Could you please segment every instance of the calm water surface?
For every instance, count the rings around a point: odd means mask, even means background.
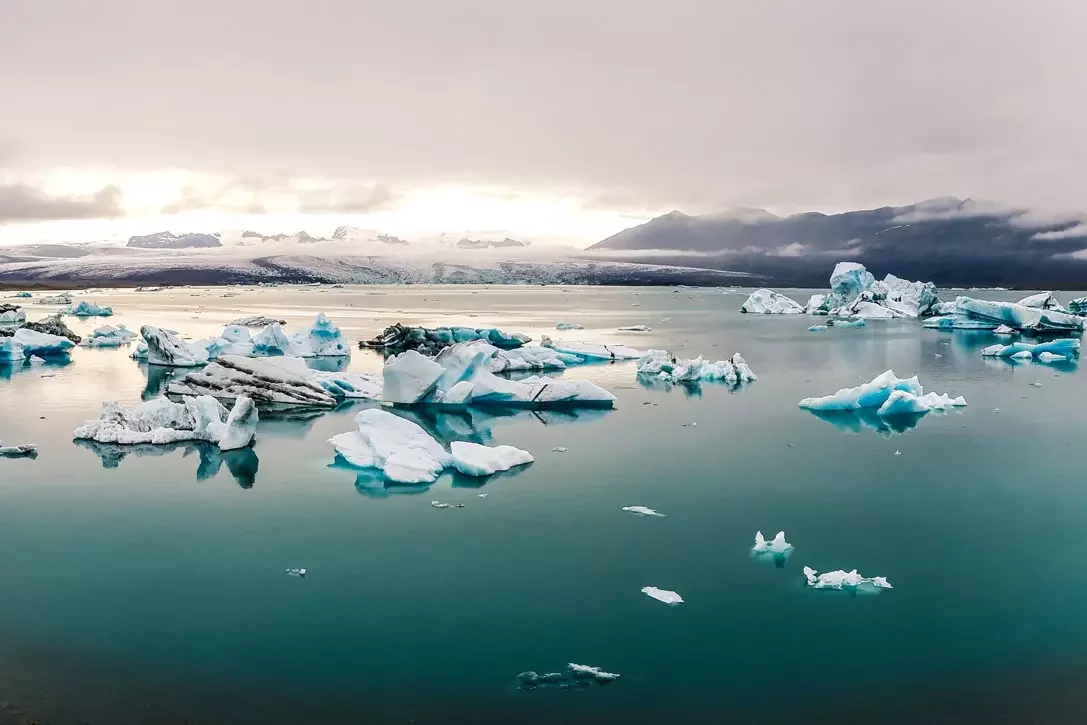
[[[370,337],[390,322],[490,326],[571,340],[609,341],[719,358],[741,351],[761,379],[741,390],[640,385],[632,363],[575,368],[565,375],[594,380],[619,396],[616,411],[413,416],[438,438],[518,445],[536,455],[535,465],[485,481],[446,475],[429,487],[387,488],[366,475],[334,467],[328,437],[350,429],[361,404],[310,416],[263,416],[253,449],[223,455],[205,446],[116,448],[73,443],[70,432],[111,399],[133,404],[158,394],[171,373],[135,363],[125,350],[75,350],[70,365],[0,368],[0,441],[38,444],[39,459],[0,462],[0,718],[28,713],[55,723],[262,722],[1084,722],[1087,588],[1087,487],[1082,476],[1087,383],[1075,366],[1016,365],[979,356],[995,335],[922,329],[916,321],[873,321],[865,328],[808,333],[811,318],[741,316],[742,293],[707,289],[381,287],[371,288],[184,289],[90,295],[118,311],[110,323],[163,325],[202,338],[239,315],[265,313],[287,319],[291,330],[325,310],[351,340]],[[920,378],[926,389],[966,396],[970,407],[893,431],[865,418],[824,420],[797,408],[798,399],[857,384],[887,369]],[[614,685],[580,691],[515,691],[518,672],[561,670],[568,661],[596,665],[624,676]],[[877,596],[823,594],[802,587],[803,565],[887,576],[896,589]],[[750,558],[755,529],[786,532],[796,551],[782,567]],[[670,608],[639,593],[646,584],[681,592],[687,603]],[[356,351],[350,369],[380,370],[380,355]],[[621,512],[624,505],[650,505],[668,516],[649,520]],[[584,331],[555,332],[558,319],[583,323]],[[651,333],[617,333],[616,326],[649,324]],[[283,576],[286,567],[307,567],[306,580]],[[467,506],[434,510],[432,498]],[[83,334],[103,321],[72,321]],[[1026,293],[984,293],[988,298],[1016,299]],[[31,320],[54,309],[30,304]]]

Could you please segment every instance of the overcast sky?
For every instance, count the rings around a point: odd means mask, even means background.
[[[198,223],[259,223],[261,218],[329,225],[344,220],[422,230],[453,224],[479,229],[546,227],[543,233],[591,241],[673,206],[693,213],[743,205],[785,212],[871,207],[951,194],[1061,211],[1087,209],[1087,42],[1087,4],[1071,0],[801,1],[475,0],[213,0],[5,0],[0,3],[0,240],[63,234],[149,231]]]

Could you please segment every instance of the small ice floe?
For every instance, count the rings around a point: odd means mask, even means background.
[[[938,353],[934,353],[934,358],[936,359],[940,359],[944,356],[943,355]]]
[[[849,572],[838,570],[820,574],[812,568],[805,566],[803,570],[807,585],[815,589],[847,590],[857,593],[877,593],[883,589],[892,589],[892,586],[885,577],[880,576],[868,578],[859,575],[856,569]]]
[[[1036,380],[1030,383],[1029,382],[1029,387],[1038,388],[1043,387],[1043,385],[1040,381]]]
[[[124,445],[147,444],[167,444],[191,440],[217,443],[221,450],[232,450],[248,446],[253,440],[258,421],[258,415],[253,400],[243,395],[236,399],[233,409],[228,410],[213,396],[184,397],[176,403],[164,397],[153,399],[132,407],[125,407],[115,402],[104,403],[99,418],[88,422],[74,431],[73,438]]]
[[[668,350],[649,350],[646,354],[640,357],[637,363],[637,372],[639,376],[650,376],[670,383],[722,382],[731,385],[738,385],[758,380],[756,376],[741,355],[737,353],[727,360],[712,362],[705,360],[700,356],[692,359],[680,359]]]
[[[756,531],[754,545],[752,549],[753,553],[758,554],[783,554],[793,549],[793,545],[786,541],[785,531],[779,531],[772,540],[767,541],[760,531]]]
[[[450,444],[453,466],[461,473],[474,476],[487,476],[499,472],[506,471],[516,466],[532,463],[534,459],[530,453],[510,445],[488,446],[462,441],[455,441]]]
[[[558,446],[551,449],[554,452],[564,453],[568,451],[568,447]]]
[[[488,494],[486,493],[482,493],[478,494],[478,496],[479,498],[484,499],[488,497]]]
[[[286,575],[304,578],[307,574],[307,568],[288,568],[284,570]]]
[[[675,591],[665,590],[651,586],[647,586],[640,589],[643,593],[652,598],[661,602],[672,605],[679,604],[684,602],[683,598]]]
[[[826,327],[836,327],[853,328],[864,327],[866,326],[866,322],[864,318],[858,318],[854,319],[828,319],[826,323]]]
[[[981,352],[982,356],[1030,360],[1038,357],[1044,353],[1054,354],[1066,358],[1078,355],[1080,348],[1080,340],[1073,338],[1064,338],[1041,343],[1033,344],[1022,342],[1015,342],[1008,345],[995,345],[984,348]]]
[[[1042,363],[1063,362],[1069,359],[1067,356],[1046,351],[1037,354],[1036,360]]]
[[[651,508],[643,506],[626,506],[621,509],[626,512],[632,513],[641,516],[648,516],[663,517],[664,515]]]
[[[1002,324],[993,329],[992,332],[993,334],[1002,335],[1014,335],[1019,334],[1016,330],[1006,325]]]
[[[894,453],[895,456],[898,456],[902,455],[900,450],[896,450]]]
[[[429,503],[432,507],[440,509],[449,508],[451,504],[445,503],[437,500],[433,500]]]
[[[287,324],[285,320],[270,317],[262,315],[251,316],[238,318],[229,323],[232,326],[240,326],[258,328],[263,328],[273,323],[283,325]]]
[[[562,689],[582,688],[594,685],[606,685],[619,679],[620,675],[616,673],[611,673],[596,667],[570,663],[566,672],[556,672],[540,674],[534,671],[523,672],[518,675],[519,689],[524,690],[530,690],[548,687]]]
[[[999,414],[1000,412],[1000,408],[994,408],[994,414]]]
[[[626,326],[618,327],[616,331],[627,332],[651,332],[653,329],[645,325],[634,325],[630,326]]]
[[[556,323],[555,328],[557,330],[577,330],[584,329],[583,325],[577,323],[560,321]]]
[[[806,329],[810,332],[822,332],[828,329],[827,325],[817,324],[818,325],[813,325]]]
[[[30,445],[6,446],[0,445],[0,458],[28,458],[33,459],[37,457],[38,453],[36,446]]]

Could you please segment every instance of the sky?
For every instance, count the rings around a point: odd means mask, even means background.
[[[222,0],[173,3],[142,0],[6,0],[1,3],[0,244],[125,238],[161,230],[210,232],[228,228],[323,234],[344,223],[409,237],[482,229],[533,240],[583,246],[673,208],[699,214],[742,205],[784,213],[867,208],[945,196],[968,197],[1052,211],[1087,211],[1087,86],[1085,82],[1087,3],[1050,0],[912,0],[906,4],[865,0],[673,0],[667,3],[632,0],[457,0]]]

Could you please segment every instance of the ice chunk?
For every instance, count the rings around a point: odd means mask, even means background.
[[[995,330],[1000,324],[994,321],[976,318],[961,312],[929,318],[922,323],[923,327],[949,330],[954,329],[977,330]]]
[[[249,330],[246,326],[230,324],[225,326],[219,337],[229,342],[236,343],[251,343],[251,336]]]
[[[266,357],[283,356],[291,353],[291,342],[281,328],[279,322],[273,322],[263,328],[260,333],[248,340],[252,347],[252,355]]]
[[[569,668],[575,678],[588,678],[600,683],[605,683],[614,681],[620,678],[619,674],[607,672],[596,667],[583,665],[572,663],[568,663]]]
[[[534,671],[521,672],[518,676],[520,690],[533,690],[539,688],[577,689],[594,685],[604,686],[620,678],[619,674],[607,672],[597,667],[569,663],[567,672],[553,672],[540,674]]]
[[[844,388],[829,396],[805,398],[799,402],[800,407],[813,410],[853,410],[861,408],[878,408],[884,404],[895,390],[902,390],[919,396],[924,392],[916,376],[906,379],[899,379],[892,370],[887,370],[869,382],[852,388]]]
[[[450,446],[454,467],[463,474],[475,476],[485,476],[510,469],[515,466],[531,463],[535,460],[530,453],[512,446],[504,445],[491,447],[463,441],[453,441]]]
[[[1048,310],[1066,311],[1055,297],[1053,292],[1043,292],[1020,299],[1016,304],[1026,307]]]
[[[62,316],[58,313],[47,317],[35,322],[28,322],[23,325],[24,328],[38,332],[64,337],[77,344],[81,341],[81,337],[73,332],[63,321]]]
[[[84,347],[117,347],[129,343],[136,337],[136,333],[129,330],[123,325],[114,326],[107,325],[94,329],[91,335],[82,339],[80,345]]]
[[[417,403],[433,391],[446,371],[441,364],[424,356],[415,350],[408,350],[386,361],[383,371],[383,400],[387,402],[405,404]],[[477,354],[475,350],[462,348],[458,352],[457,361],[463,362],[461,355],[470,356]],[[465,374],[463,369],[454,370],[453,376]]]
[[[111,307],[102,307],[94,302],[83,300],[70,306],[62,311],[66,314],[80,317],[101,316],[113,316],[113,311]]]
[[[429,503],[432,507],[442,509],[451,507],[448,503],[440,502],[442,501],[433,500]]]
[[[630,326],[617,327],[617,331],[632,332],[651,332],[653,329],[645,325],[634,325]]]
[[[383,385],[382,381],[378,376],[348,372],[312,371],[311,378],[337,399],[359,399],[382,400]]]
[[[471,379],[499,349],[483,341],[473,341],[445,347],[432,362],[441,368],[437,383],[440,389],[448,389],[461,382]],[[410,356],[413,361],[423,357],[418,353],[413,351]],[[404,353],[395,359],[406,357],[408,353]],[[430,379],[428,374],[424,379]]]
[[[545,335],[541,341],[541,346],[555,351],[564,355],[571,356],[585,362],[636,359],[642,356],[641,351],[622,345],[574,342],[554,341]]]
[[[561,321],[555,324],[555,329],[560,330],[577,330],[584,329],[583,325],[577,323],[567,322],[563,322]]]
[[[873,283],[869,289],[875,301],[908,317],[920,317],[936,313],[934,309],[938,303],[936,288],[932,282],[912,282],[888,273],[883,280]]]
[[[18,305],[0,303],[0,327],[13,327],[21,325],[26,322],[26,317],[24,308]]]
[[[281,325],[285,325],[287,321],[280,319],[274,318],[262,315],[251,316],[238,318],[232,321],[230,325],[249,327],[258,327],[263,328],[274,323]]]
[[[32,293],[25,291],[21,291],[12,296],[15,298],[27,299],[32,297]]]
[[[614,404],[615,396],[594,383],[584,380],[565,380],[534,376],[516,381],[502,379],[490,372],[480,370],[472,380],[473,386],[471,404],[492,404],[538,408],[556,405],[569,405],[574,404],[610,407]]]
[[[919,395],[903,390],[895,390],[877,412],[880,416],[924,414],[934,410],[941,411],[953,407],[962,407],[968,405],[962,395],[952,399],[948,394],[930,393],[923,395]]]
[[[730,385],[737,385],[758,380],[756,376],[738,352],[727,360],[712,362],[704,361],[701,357],[679,360],[670,352],[663,350],[650,350],[638,360],[637,369],[639,375],[647,375],[671,382],[724,382]]]
[[[494,353],[490,359],[489,368],[492,372],[500,373],[505,372],[559,370],[565,369],[569,365],[581,364],[582,359],[576,355],[560,352],[551,348],[535,345],[527,345],[513,350],[502,350],[494,349]]]
[[[684,602],[683,598],[676,592],[657,588],[652,586],[647,586],[640,589],[643,593],[652,598],[667,604],[678,604]]]
[[[387,328],[373,340],[360,342],[360,347],[400,350],[415,349],[433,354],[444,347],[457,343],[482,340],[500,349],[515,349],[531,341],[530,337],[517,333],[509,333],[493,328],[440,327],[435,328],[412,327],[399,324],[395,324]]]
[[[307,574],[307,568],[287,568],[284,573],[290,576],[305,578]]]
[[[805,309],[808,314],[817,315],[825,315],[829,312],[828,295],[824,294],[813,294],[810,297]]]
[[[133,444],[165,444],[189,440],[198,440],[219,443],[227,432],[227,411],[216,399],[209,396],[184,397],[181,403],[175,403],[164,397],[151,400],[134,407],[126,408],[115,402],[105,403],[99,418],[88,422],[74,431],[74,438],[95,440],[100,443]]]
[[[1087,297],[1082,297],[1071,300],[1068,306],[1068,311],[1072,314],[1083,316],[1083,315],[1087,315]]]
[[[211,395],[221,399],[234,399],[244,395],[259,403],[325,407],[334,407],[338,400],[315,379],[315,375],[301,359],[292,357],[248,358],[225,355],[202,370],[191,372],[168,386],[168,393],[182,395]]]
[[[68,338],[37,331],[24,327],[15,331],[12,339],[23,347],[24,352],[28,356],[33,355],[44,358],[54,356],[67,355],[68,351],[75,345]]]
[[[791,544],[787,542],[784,531],[779,531],[773,539],[768,542],[763,536],[761,531],[757,531],[755,537],[755,542],[752,551],[757,554],[766,553],[783,554],[794,548]]]
[[[993,334],[1002,335],[1014,335],[1019,334],[1016,330],[1006,325],[1001,324],[992,330]]]
[[[873,277],[862,264],[851,262],[838,262],[835,267],[830,278],[831,294],[828,303],[831,308],[842,307],[851,303],[863,292],[867,291],[875,281]]]
[[[317,315],[313,323],[309,328],[290,337],[291,345],[291,354],[301,357],[323,357],[350,356],[351,351],[339,328],[331,322],[323,312]]]
[[[0,337],[0,363],[9,362],[19,362],[24,360],[29,357],[29,353],[25,351],[23,345],[17,341],[12,337]]]
[[[183,341],[176,335],[163,329],[145,324],[141,329],[141,335],[148,348],[147,360],[148,364],[175,367],[195,367],[204,365],[208,363],[208,354],[207,349],[197,344],[190,344]]]
[[[257,409],[252,399],[245,396],[239,396],[225,423],[225,430],[219,441],[220,450],[232,450],[246,447],[253,441],[259,418]]]
[[[30,445],[4,446],[0,444],[0,458],[28,458],[33,459],[37,457],[38,453],[36,446]]]
[[[856,569],[849,572],[838,570],[820,574],[810,567],[806,566],[802,569],[808,586],[817,589],[848,590],[859,592],[878,592],[883,589],[889,589],[893,588],[886,578],[881,576],[867,578],[859,575]]]
[[[1063,338],[1041,343],[1033,344],[1022,342],[1015,342],[1008,345],[995,345],[984,348],[981,354],[988,357],[1001,357],[1023,359],[1035,358],[1044,353],[1056,354],[1066,358],[1078,355],[1081,343],[1077,338]]]
[[[422,483],[435,481],[443,469],[453,463],[453,459],[436,440],[415,423],[380,409],[370,409],[360,412],[355,419],[357,430],[335,436],[329,440],[339,455],[351,465],[361,468],[372,468],[382,470],[388,480],[401,483]]]
[[[1067,361],[1069,358],[1063,355],[1051,353],[1052,352],[1044,351],[1040,353],[1036,358],[1039,362],[1046,363]]]
[[[651,508],[643,506],[626,506],[621,509],[626,512],[632,513],[641,516],[648,516],[663,517],[664,515]]]
[[[820,332],[825,331],[828,329],[827,325],[821,324],[813,325],[806,329],[810,332]]]
[[[1015,303],[986,301],[963,296],[956,299],[957,309],[961,312],[980,319],[1006,325],[1020,331],[1039,332],[1070,332],[1083,331],[1084,327],[1083,319],[1069,313],[1023,306]]]
[[[792,299],[772,290],[761,288],[751,293],[739,310],[744,313],[767,314],[801,314],[805,312],[805,308]]]
[[[62,293],[52,296],[43,296],[37,300],[37,304],[50,305],[72,305],[72,296],[68,293]]]
[[[1019,351],[1012,353],[1009,357],[1008,355],[1009,359],[1023,361],[1028,361],[1032,360],[1033,356],[1031,352],[1027,351]]]
[[[867,319],[893,319],[910,316],[898,310],[888,307],[867,299],[863,295],[846,306],[832,309],[832,314],[848,317],[853,317]]]

